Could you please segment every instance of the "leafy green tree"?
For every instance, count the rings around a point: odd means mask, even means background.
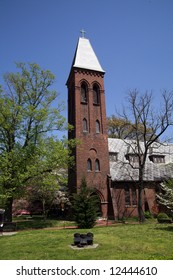
[[[81,186],[78,194],[73,194],[72,204],[74,213],[74,217],[77,224],[79,228],[91,228],[95,225],[98,214],[99,208],[99,203],[98,196],[95,194],[93,189],[87,186],[86,180],[84,177],[81,182]]]
[[[54,170],[58,170],[67,167],[69,155],[65,143],[59,140],[57,132],[65,128],[65,120],[61,114],[63,108],[63,104],[58,104],[57,99],[58,95],[56,91],[52,90],[52,86],[54,81],[54,76],[49,70],[42,70],[36,63],[31,63],[27,65],[23,63],[19,63],[16,67],[20,70],[15,73],[9,73],[4,76],[4,85],[0,91],[0,182],[1,198],[5,199],[6,215],[6,219],[12,221],[12,208],[13,198],[21,197],[25,191],[25,186],[28,185],[31,179],[39,177],[42,175],[49,174]]]
[[[168,209],[172,212],[173,210],[173,180],[171,179],[169,180],[168,181],[161,184],[161,191],[160,193],[156,195],[158,200],[158,203],[165,206]]]
[[[67,181],[66,170],[55,170],[50,173],[47,173],[41,174],[35,178],[32,178],[30,181],[31,186],[27,190],[26,198],[29,202],[31,206],[32,205],[36,202],[34,201],[38,201],[41,203],[42,207],[42,211],[44,219],[45,221],[46,219],[49,211],[53,205],[57,200],[59,192],[60,192],[59,189],[63,186],[67,184]]]

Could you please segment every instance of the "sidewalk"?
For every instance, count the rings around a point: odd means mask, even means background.
[[[2,236],[9,236],[17,234],[17,232],[13,232],[15,231],[11,232],[2,232],[4,233],[0,234],[0,238]]]

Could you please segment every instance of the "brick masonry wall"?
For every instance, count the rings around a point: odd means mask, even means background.
[[[68,122],[74,126],[74,131],[68,134],[70,139],[76,138],[80,142],[74,150],[75,164],[73,170],[69,171],[69,187],[73,192],[76,187],[76,192],[80,187],[82,177],[86,177],[88,185],[94,187],[100,198],[102,209],[102,216],[107,218],[107,204],[108,200],[107,181],[107,176],[109,173],[109,162],[108,145],[107,130],[106,109],[105,102],[104,81],[104,77],[103,73],[80,69],[73,69],[73,67],[67,84],[68,88]],[[81,87],[82,81],[86,83],[88,88],[87,97],[87,103],[83,104],[81,101]],[[94,104],[93,99],[93,85],[98,84],[100,91],[100,100],[99,104]],[[88,127],[88,132],[83,132],[83,121],[84,117],[87,121]],[[95,162],[97,158],[100,163],[100,170],[95,172]],[[92,170],[88,171],[87,168],[87,160],[90,159],[92,164]],[[96,133],[96,121],[99,121],[100,127],[100,133]]]

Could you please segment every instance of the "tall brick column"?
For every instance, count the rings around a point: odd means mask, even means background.
[[[80,37],[67,83],[68,91],[68,120],[69,124],[73,125],[73,130],[69,131],[68,138],[72,139],[76,138],[79,142],[73,151],[75,162],[73,168],[69,169],[68,180],[69,189],[73,192],[77,192],[79,190],[82,178],[85,177],[87,181],[88,186],[94,187],[95,191],[99,195],[102,214],[102,218],[107,218],[108,200],[108,194],[107,177],[109,173],[109,165],[108,142],[107,132],[106,109],[105,102],[104,79],[104,72],[97,60],[95,62],[94,59],[97,59],[88,40]]]

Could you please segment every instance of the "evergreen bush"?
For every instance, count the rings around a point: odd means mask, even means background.
[[[74,214],[74,219],[77,224],[79,228],[91,228],[95,225],[98,214],[99,206],[99,200],[97,195],[95,194],[93,189],[87,186],[87,184],[85,178],[83,178],[81,182],[81,184],[80,191],[76,194],[73,195],[72,202],[72,206]]]

